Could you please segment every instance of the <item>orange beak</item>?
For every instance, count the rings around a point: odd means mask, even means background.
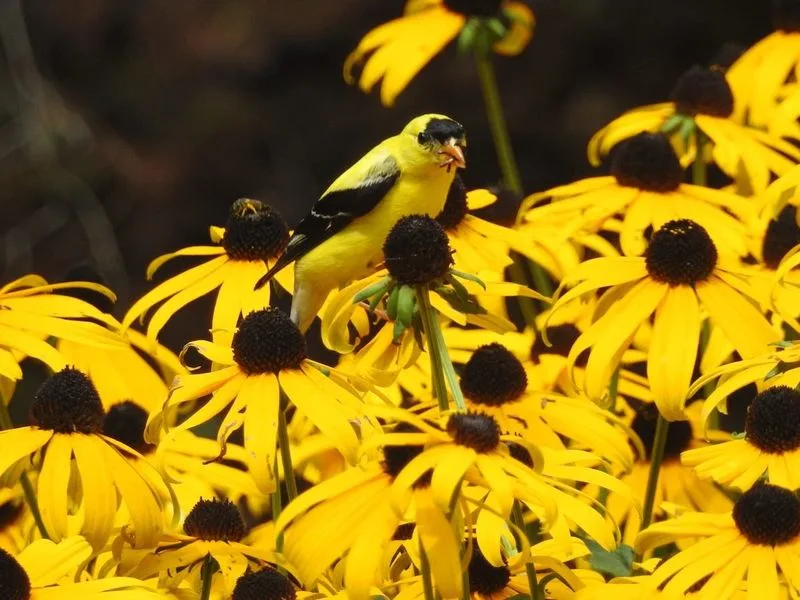
[[[466,165],[463,149],[459,146],[453,143],[448,143],[442,147],[441,153],[447,156],[446,162],[442,166],[449,166],[453,165],[458,168],[464,169]]]

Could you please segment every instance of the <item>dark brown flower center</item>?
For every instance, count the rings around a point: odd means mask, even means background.
[[[637,412],[632,423],[631,427],[641,440],[646,452],[646,460],[650,460],[654,443],[658,413],[654,405],[644,404]],[[682,452],[689,449],[693,436],[693,429],[688,421],[675,421],[669,423],[664,454],[664,460],[679,459]]]
[[[447,425],[447,431],[451,436],[456,444],[471,448],[480,453],[487,453],[496,449],[500,442],[500,428],[495,419],[490,416],[478,413],[455,413],[449,419]]]
[[[385,264],[391,276],[401,285],[411,285],[426,284],[443,277],[453,262],[448,237],[441,225],[435,219],[422,215],[412,215],[400,219],[392,228],[383,245]]]
[[[787,386],[775,386],[764,390],[755,397],[749,407],[745,421],[745,432],[747,441],[763,451],[772,454],[780,454],[800,449],[800,392]]]
[[[186,534],[193,537],[207,541],[229,541],[238,542],[245,536],[245,525],[237,506],[227,499],[214,499],[206,500],[201,498],[195,505],[186,517],[183,527]]]
[[[610,171],[620,185],[637,188],[643,190],[665,193],[678,189],[683,179],[683,169],[668,139],[663,134],[643,132],[621,142],[612,149],[610,157]]]
[[[692,285],[704,281],[712,274],[717,262],[717,249],[705,229],[693,221],[685,219],[668,222],[654,233],[645,254],[647,270],[652,278],[671,286],[684,285]]]
[[[733,518],[739,530],[751,544],[767,546],[776,546],[791,542],[800,534],[800,502],[795,493],[787,489],[758,481],[754,486],[744,493],[736,502],[733,509]]]
[[[762,256],[764,264],[771,269],[776,269],[786,254],[793,248],[800,243],[800,228],[797,224],[796,215],[796,207],[788,204],[781,212],[776,219],[770,221],[765,234],[762,247]]]
[[[466,188],[460,176],[456,175],[448,193],[444,208],[440,214],[436,217],[436,221],[446,230],[450,230],[456,227],[464,218],[468,214],[467,195]]]
[[[495,16],[499,13],[502,4],[502,0],[444,0],[444,5],[450,10],[468,16],[482,17],[487,18]]]
[[[103,423],[102,433],[120,442],[142,454],[146,454],[152,451],[155,447],[144,440],[144,431],[148,418],[148,414],[143,408],[131,401],[124,401],[111,407],[105,416]]]
[[[722,70],[703,67],[696,65],[685,72],[679,79],[672,91],[670,98],[675,103],[678,112],[690,116],[703,114],[715,117],[726,118],[732,114],[734,106],[733,94]]]
[[[527,376],[524,368],[518,359],[507,349],[499,343],[493,343],[478,348],[472,355],[464,368],[461,380],[461,386],[464,396],[475,403],[493,406],[498,406],[519,399],[527,388]]]
[[[476,544],[474,544],[472,552],[472,556],[468,567],[470,591],[488,597],[500,592],[508,585],[511,579],[511,572],[507,566],[503,566],[497,567],[489,563]]]
[[[30,580],[26,572],[16,559],[3,549],[0,549],[0,597],[4,600],[29,600],[31,596],[31,585]]]
[[[276,373],[284,369],[297,368],[307,356],[305,339],[297,327],[286,314],[274,307],[252,312],[243,319],[233,337],[232,348],[235,361],[246,374]]]
[[[281,253],[288,243],[289,235],[288,227],[280,215],[268,205],[257,200],[241,198],[232,204],[225,228],[225,233],[221,243],[229,257],[236,260],[253,261],[265,260],[275,257]]]
[[[265,567],[259,571],[248,573],[238,579],[233,591],[232,600],[295,600],[297,591],[295,587],[287,577],[271,567]]]
[[[49,429],[59,433],[81,433],[88,434],[101,432],[104,416],[104,409],[98,393],[88,376],[75,368],[67,367],[48,378],[40,387],[36,393],[30,408],[30,419],[33,424],[43,429]]]

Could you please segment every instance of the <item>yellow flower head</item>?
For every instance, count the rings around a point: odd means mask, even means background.
[[[660,131],[668,135],[682,163],[687,164],[699,156],[704,160],[711,159],[727,175],[738,182],[740,187],[758,193],[766,189],[773,174],[782,175],[791,169],[800,158],[800,150],[781,138],[759,130],[745,127],[730,119],[734,109],[734,97],[724,73],[719,70],[695,66],[684,74],[673,89],[670,102],[637,108],[624,114],[597,132],[589,142],[588,155],[592,164],[599,165],[602,157],[608,155],[614,146],[630,136],[645,131],[655,133]]]
[[[214,257],[165,281],[139,299],[129,310],[122,321],[126,329],[138,319],[143,320],[146,312],[163,302],[151,316],[146,331],[148,337],[154,340],[172,316],[181,308],[200,297],[218,288],[211,324],[213,339],[222,343],[229,340],[240,316],[270,304],[270,285],[257,289],[256,284],[281,253],[289,239],[289,231],[281,217],[268,205],[254,199],[238,199],[232,206],[225,228],[211,227],[210,232],[213,246],[194,246],[161,256],[151,262],[147,270],[147,276],[150,280],[159,268],[177,256]],[[285,290],[291,290],[293,286],[291,272],[283,271],[275,278]]]
[[[780,337],[751,300],[759,298],[751,285],[751,272],[720,257],[712,240],[703,228],[691,220],[669,221],[653,235],[644,257],[597,258],[583,263],[562,282],[562,288],[573,288],[561,295],[553,308],[553,314],[570,301],[611,285],[598,302],[595,323],[577,339],[570,351],[569,360],[573,365],[584,351],[591,349],[582,382],[576,382],[592,400],[604,401],[612,375],[639,328],[655,313],[655,319],[647,354],[647,373],[654,399],[662,415],[669,420],[685,420],[683,409],[695,365],[704,314],[718,327],[742,356],[751,357],[761,354]]]
[[[731,512],[720,514],[693,512],[680,513],[672,519],[652,525],[638,535],[635,548],[641,552],[683,539],[694,538],[695,543],[661,563],[648,579],[647,586],[652,590],[662,587],[664,600],[680,599],[698,583],[703,582],[696,598],[707,600],[731,597],[740,586],[750,590],[748,597],[781,598],[781,584],[786,585],[794,598],[800,591],[800,572],[796,567],[800,558],[800,499],[789,489],[758,482],[737,500]]]
[[[692,219],[704,228],[722,253],[743,257],[749,253],[748,235],[755,226],[757,218],[754,203],[729,192],[683,183],[684,171],[666,136],[661,133],[642,132],[616,144],[610,158],[610,176],[590,178],[529,196],[523,203],[521,213],[525,222],[535,225],[566,228],[566,236],[602,230],[619,232],[620,247],[626,256],[640,256],[647,249],[647,232],[656,230],[669,221],[682,218]],[[535,205],[549,197],[552,203],[539,207]]]
[[[0,444],[4,449],[0,462],[0,473],[4,473],[19,460],[32,457],[41,450],[41,465],[38,477],[38,500],[43,524],[51,539],[60,540],[78,531],[91,542],[94,549],[101,549],[112,533],[118,508],[124,502],[130,516],[136,547],[146,547],[155,543],[163,527],[162,498],[170,496],[166,484],[154,469],[142,461],[131,460],[142,457],[137,451],[102,433],[104,413],[100,398],[88,377],[79,371],[67,368],[51,376],[38,390],[30,408],[31,426],[0,431]],[[73,471],[80,481],[80,486],[70,485]],[[74,517],[73,512],[78,507],[82,509]]]
[[[492,50],[500,54],[513,55],[520,53],[529,43],[533,32],[534,16],[531,10],[521,2],[510,0],[408,0],[404,16],[379,26],[367,34],[344,62],[344,77],[349,84],[358,80],[359,86],[366,93],[370,92],[377,82],[381,82],[381,102],[387,106],[393,105],[396,98],[427,63],[458,35],[466,33],[465,46],[473,45],[480,36],[481,42],[490,41]],[[360,75],[354,75],[358,68]]]
[[[231,405],[219,427],[217,438],[220,445],[220,458],[224,456],[227,440],[234,431],[244,426],[244,446],[248,454],[248,468],[256,484],[267,494],[275,489],[275,474],[273,470],[276,452],[279,411],[285,410],[284,396],[325,435],[329,437],[344,456],[353,461],[358,445],[355,424],[359,424],[364,434],[371,426],[360,411],[360,399],[342,376],[332,369],[307,358],[305,339],[288,317],[278,309],[269,308],[249,313],[240,323],[228,346],[206,341],[190,342],[183,352],[193,349],[220,367],[207,373],[195,373],[175,379],[168,397],[159,411],[151,414],[145,436],[150,441],[158,440],[160,430],[169,428],[177,408],[211,394],[211,398],[175,427],[179,430],[188,430],[211,419]]]

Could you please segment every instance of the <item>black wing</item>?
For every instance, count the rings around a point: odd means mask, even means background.
[[[278,272],[343,229],[355,219],[372,211],[394,185],[401,174],[395,160],[388,156],[378,167],[374,169],[360,187],[328,191],[314,205],[311,211],[297,226],[285,250],[270,270],[256,283],[256,289],[260,288]]]

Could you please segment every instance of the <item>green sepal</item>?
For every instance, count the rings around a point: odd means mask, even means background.
[[[391,293],[395,287],[395,282],[392,280],[385,290],[380,293],[376,293],[372,298],[369,305],[369,311],[374,312],[380,303],[386,295]]]
[[[362,290],[362,291],[355,295],[353,299],[353,303],[356,304],[374,296],[375,295],[382,297],[390,285],[392,281],[391,277],[386,277]]]
[[[412,325],[412,318],[414,307],[416,301],[415,290],[410,286],[405,285],[400,287],[398,292],[397,311],[396,321],[403,324],[406,329]]]
[[[474,282],[481,286],[485,290],[487,289],[486,285],[480,278],[475,275],[450,268],[449,273],[450,275]]]
[[[450,284],[457,295],[462,301],[467,302],[469,301],[470,295],[466,287],[456,278],[448,275],[447,282]]]
[[[596,542],[589,538],[584,540],[591,553],[590,562],[592,569],[602,574],[614,577],[623,577],[632,575],[633,571],[634,549],[630,546],[624,544],[618,547],[615,551],[611,552],[604,549]]]
[[[470,18],[462,29],[457,41],[457,48],[460,53],[465,54],[471,52],[480,26],[480,20],[476,18]]]
[[[661,132],[666,135],[670,135],[680,128],[685,118],[682,114],[672,114],[664,123],[661,128]]]
[[[400,287],[395,287],[391,292],[388,297],[387,302],[387,315],[391,321],[397,321],[397,315],[399,294],[399,290],[403,288]]]
[[[737,440],[745,439],[746,435],[746,432],[732,432],[731,435],[732,439]]]
[[[494,42],[501,40],[507,34],[508,30],[505,24],[501,19],[497,18],[491,18],[484,21],[484,25],[487,30],[490,34],[496,38]]]
[[[469,297],[464,301],[452,287],[448,287],[440,286],[434,291],[453,308],[463,314],[487,314],[486,309],[481,306],[473,299]]]
[[[394,322],[393,327],[393,340],[392,338],[393,343],[397,344],[405,332],[407,328],[405,325],[398,320]]]
[[[685,117],[679,129],[678,133],[683,143],[686,144],[688,143],[689,139],[694,133],[696,126],[694,119],[689,117]],[[698,148],[698,157],[701,152],[701,148]]]

